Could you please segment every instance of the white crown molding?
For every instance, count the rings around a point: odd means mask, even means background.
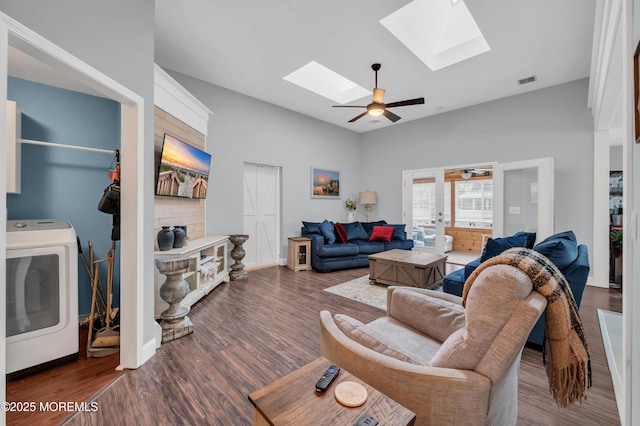
[[[215,114],[183,87],[157,64],[154,64],[154,104],[187,124],[206,136],[209,116]]]
[[[622,65],[621,50],[622,46],[620,22],[622,11],[622,0],[597,0],[595,17],[589,92],[588,99],[588,104],[592,109],[595,130],[606,130],[613,127],[620,127],[622,118],[620,108],[622,84],[621,85]]]

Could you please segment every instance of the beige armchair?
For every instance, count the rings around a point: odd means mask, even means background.
[[[516,425],[518,404],[517,399],[518,371],[523,347],[528,335],[546,306],[547,300],[536,291],[532,291],[532,282],[521,270],[508,265],[495,265],[482,272],[471,288],[464,309],[459,297],[431,290],[403,287],[388,287],[387,316],[366,324],[344,315],[321,311],[321,351],[324,356],[416,413],[416,425]]]

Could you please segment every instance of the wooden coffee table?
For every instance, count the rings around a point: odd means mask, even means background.
[[[391,285],[411,286],[431,289],[441,284],[445,273],[445,264],[448,256],[444,255],[417,252],[406,250],[395,249],[374,254],[369,256],[370,264],[370,282]]]
[[[375,418],[381,425],[413,425],[415,421],[415,414],[343,369],[328,389],[322,394],[315,393],[315,384],[332,362],[321,357],[301,368],[250,394],[249,399],[255,407],[254,425],[353,425],[363,414],[368,414]],[[349,408],[338,403],[334,394],[335,386],[346,381],[357,382],[366,388],[368,395],[366,402],[359,407]]]

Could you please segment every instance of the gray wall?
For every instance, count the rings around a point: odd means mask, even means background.
[[[38,0],[0,0],[0,10],[29,28],[120,83],[145,99],[144,109],[145,168],[153,171],[153,144],[154,20],[155,0],[115,0],[109,1],[59,0],[54,1]],[[152,324],[153,312],[153,296],[144,301],[144,318],[150,319],[143,329],[143,341],[147,342],[154,337]],[[144,262],[153,268],[153,221],[149,219],[149,224],[144,228],[145,240],[149,241],[149,249],[144,255]],[[153,175],[149,174],[146,178],[145,187],[150,189],[144,196],[145,210],[153,212]],[[153,282],[145,283],[144,294],[151,295],[155,292]]]
[[[216,114],[210,122],[207,150],[213,154],[212,188],[207,200],[207,232],[212,233],[240,232],[242,225],[242,163],[249,162],[282,167],[283,194],[282,199],[283,222],[281,232],[283,256],[287,236],[298,235],[301,220],[344,220],[346,196],[356,198],[359,191],[368,189],[378,191],[378,203],[372,211],[372,220],[385,219],[391,223],[401,223],[401,182],[403,170],[497,161],[504,162],[546,157],[555,157],[555,225],[557,231],[572,229],[581,243],[591,246],[593,223],[593,127],[591,114],[587,107],[588,79],[580,80],[362,134],[357,134],[216,86],[176,73],[171,74]],[[309,168],[313,165],[342,170],[343,196],[340,201],[313,200],[309,196]],[[359,220],[364,220],[364,214],[359,210]]]
[[[443,114],[394,126],[364,134],[359,172],[367,178],[367,185],[380,194],[376,217],[401,221],[401,189],[402,171],[405,170],[496,161],[505,162],[546,157],[555,157],[555,230],[560,231],[571,229],[575,232],[580,243],[592,245],[593,219],[593,119],[587,106],[588,80],[584,79]]]
[[[623,171],[623,159],[622,146],[610,146],[610,165],[609,170],[614,171]]]
[[[210,119],[207,138],[207,151],[212,154],[212,162],[209,191],[207,195],[207,234],[218,234],[241,233],[243,225],[243,162],[281,167],[282,184],[281,201],[281,257],[287,257],[287,237],[300,235],[301,220],[318,221],[325,219],[336,221],[345,221],[347,212],[345,202],[347,197],[357,198],[359,191],[363,190],[359,183],[359,164],[360,150],[359,135],[353,132],[265,102],[168,70],[178,82],[216,114]],[[310,199],[310,172],[311,166],[341,170],[341,200]]]

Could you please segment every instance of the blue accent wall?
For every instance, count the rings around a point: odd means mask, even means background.
[[[111,245],[112,216],[98,211],[97,206],[104,190],[111,182],[107,172],[115,165],[114,156],[102,153],[23,144],[21,166],[22,194],[8,194],[7,199],[8,219],[67,219],[73,226],[80,240],[85,256],[88,260],[88,241],[92,242],[97,260],[105,258]],[[8,99],[16,101],[22,115],[22,138],[26,139],[110,150],[120,149],[120,104],[111,100],[15,78],[8,78]],[[81,259],[78,259],[78,276],[79,312],[80,316],[89,314],[91,301],[91,284]],[[117,245],[113,285],[113,306],[119,306],[119,241]],[[101,265],[100,277],[105,292],[107,285],[106,262]]]

